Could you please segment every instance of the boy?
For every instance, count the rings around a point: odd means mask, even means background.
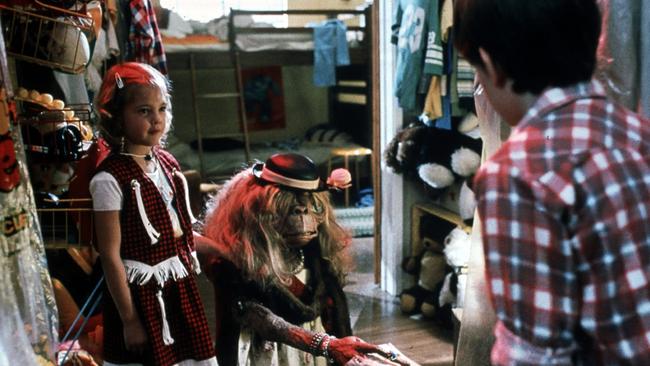
[[[479,81],[494,108],[513,129],[511,136],[477,173],[475,185],[486,257],[487,283],[498,319],[491,358],[494,364],[586,364],[591,365],[650,364],[650,220],[650,125],[648,121],[607,100],[602,85],[593,79],[601,20],[596,0],[458,0],[455,9],[455,46],[476,68]]]

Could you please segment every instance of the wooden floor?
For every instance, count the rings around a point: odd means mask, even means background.
[[[349,278],[353,281],[359,280],[360,282],[346,287],[346,291],[350,305],[354,334],[369,342],[377,344],[391,343],[405,355],[414,361],[422,365],[453,365],[453,332],[439,327],[431,321],[417,316],[409,317],[401,313],[398,299],[383,292],[376,286],[372,284],[372,274],[352,273]]]

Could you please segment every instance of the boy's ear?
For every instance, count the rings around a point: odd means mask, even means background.
[[[485,66],[485,70],[486,76],[488,76],[493,84],[494,85],[500,88],[504,87],[506,83],[507,77],[498,66],[493,61],[489,53],[483,48],[479,48],[479,53],[482,61]]]

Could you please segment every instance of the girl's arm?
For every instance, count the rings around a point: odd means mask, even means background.
[[[197,253],[205,257],[210,257],[215,256],[227,259],[230,259],[227,254],[228,252],[225,248],[220,245],[215,241],[195,231],[193,233],[195,246]]]
[[[119,211],[94,211],[97,246],[102,264],[108,289],[113,299],[123,324],[125,344],[129,351],[142,353],[147,345],[147,335],[134,305],[129,287],[127,282],[126,273],[120,254],[121,240],[121,231],[119,217]]]

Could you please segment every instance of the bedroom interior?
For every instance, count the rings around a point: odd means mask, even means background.
[[[370,19],[373,4],[360,2],[346,2],[345,7],[314,9],[313,4],[301,3],[300,7],[283,10],[232,10],[227,17],[211,20],[208,25],[182,21],[178,15],[162,7],[157,13],[171,79],[176,94],[173,100],[174,128],[167,142],[167,148],[185,168],[199,171],[203,182],[218,184],[251,161],[262,161],[272,153],[280,151],[293,151],[307,155],[318,165],[322,176],[327,176],[333,168],[346,166],[353,174],[355,188],[335,197],[342,207],[337,212],[344,224],[357,236],[374,234],[374,210],[372,153],[373,149],[371,53],[372,31]],[[305,25],[322,22],[328,19],[342,19],[346,25],[345,35],[349,56],[349,64],[336,67],[335,78],[326,85],[314,85],[314,51],[313,30]],[[281,18],[287,27],[279,28],[265,21]]]
[[[207,199],[218,191],[226,179],[255,160],[262,161],[276,151],[295,151],[314,158],[322,177],[340,166],[352,171],[353,189],[332,193],[338,221],[354,235],[347,255],[353,264],[345,288],[354,334],[372,343],[390,343],[419,365],[487,365],[490,361],[496,316],[489,298],[484,254],[481,227],[466,184],[476,170],[461,174],[451,154],[439,153],[448,140],[427,133],[442,130],[480,140],[479,166],[509,138],[511,130],[490,105],[472,67],[452,48],[450,14],[456,0],[0,0],[0,205],[4,222],[4,235],[0,235],[0,365],[59,365],[64,355],[87,356],[101,364],[103,275],[95,246],[96,234],[89,182],[109,149],[100,142],[93,99],[109,66],[128,60],[149,64],[168,76],[172,83],[174,125],[165,146],[179,161],[190,191],[184,200],[199,220]],[[650,56],[650,38],[638,29],[650,15],[638,2],[597,1],[604,15],[598,49],[598,77],[605,78],[608,97],[647,116],[650,112]],[[209,319],[214,326],[214,291],[205,274],[198,276],[199,288]],[[320,49],[312,38],[317,29],[337,41],[330,49]],[[416,108],[402,99],[403,75],[412,76],[410,99],[416,99]],[[423,15],[439,22],[439,34],[423,33]],[[424,72],[430,44],[435,65],[443,68],[434,72]],[[423,55],[410,64],[406,61],[415,44]],[[436,186],[439,170],[452,183],[442,188]],[[422,5],[441,13],[424,15]],[[132,156],[151,161],[151,154]]]
[[[379,17],[377,4],[370,1],[340,0],[328,2],[289,0],[285,10],[242,10],[222,19],[220,26],[228,32],[225,38],[198,37],[194,45],[180,40],[182,32],[170,31],[165,21],[173,19],[167,10],[157,6],[160,29],[164,36],[169,77],[172,83],[174,126],[165,145],[187,172],[187,180],[191,188],[193,208],[198,217],[206,195],[215,193],[225,179],[254,160],[264,160],[275,151],[296,151],[312,157],[325,177],[334,168],[346,166],[351,170],[355,185],[351,191],[333,193],[337,218],[353,233],[352,254],[356,267],[349,277],[349,286],[345,288],[350,300],[355,332],[365,339],[379,343],[391,342],[419,364],[449,365],[453,363],[453,330],[441,328],[420,316],[407,316],[401,313],[399,301],[394,291],[387,292],[381,282],[381,269],[402,255],[382,254],[381,233],[381,168],[379,112]],[[312,29],[304,26],[307,22],[320,22],[338,17],[347,25],[346,42],[349,47],[349,65],[336,66],[335,82],[327,86],[314,86],[314,45],[311,39]],[[71,226],[88,226],[88,203],[64,201],[51,203],[53,207],[39,207],[39,213],[59,220],[63,211],[65,231],[44,235],[48,250],[74,250],[89,243],[93,232],[67,231]],[[18,82],[27,89],[49,91],[43,83],[44,70],[57,67],[47,60],[37,66],[16,65],[17,71],[26,70]],[[250,27],[239,27],[234,14],[239,14],[250,21],[258,14],[280,16],[285,25],[276,32],[270,31],[267,22],[246,23]],[[254,38],[262,36],[264,46],[290,38],[295,49],[283,44],[280,49],[256,49]],[[76,100],[73,96],[52,87],[56,98]],[[198,24],[184,24],[179,27],[187,31]],[[253,41],[236,41],[241,36],[252,37]],[[76,161],[78,169],[90,159]],[[84,105],[89,106],[91,99],[85,98]],[[55,125],[52,120],[40,124]],[[213,296],[206,296],[205,300],[208,304]],[[410,226],[406,219],[400,226]],[[390,270],[400,271],[398,264]],[[272,41],[263,39],[270,34]]]
[[[255,51],[240,50],[232,34],[234,17],[227,18],[229,37],[220,45],[213,45],[206,50],[200,50],[201,45],[177,47],[174,39],[174,50],[168,53],[170,72],[176,91],[174,105],[176,137],[181,141],[170,141],[169,148],[181,161],[187,156],[197,166],[196,118],[200,120],[205,159],[215,163],[206,163],[204,176],[219,175],[216,163],[227,159],[223,153],[211,151],[207,145],[225,141],[206,137],[223,133],[226,126],[230,126],[228,133],[241,132],[236,126],[243,120],[238,115],[237,104],[231,100],[200,99],[201,106],[195,107],[193,94],[237,92],[237,75],[232,72],[233,59],[232,50],[239,49],[238,57],[243,70],[281,66],[285,125],[280,127],[247,132],[251,149],[251,158],[261,160],[269,153],[261,147],[276,149],[295,149],[313,158],[321,168],[321,175],[325,176],[334,167],[348,165],[362,183],[347,200],[344,194],[335,194],[337,219],[356,236],[350,248],[357,267],[349,276],[350,283],[345,289],[350,301],[355,333],[370,341],[380,343],[392,342],[416,362],[426,365],[453,365],[454,334],[451,328],[440,327],[420,315],[405,316],[400,309],[399,299],[385,292],[377,285],[381,263],[377,232],[378,206],[372,205],[378,197],[372,191],[380,186],[375,174],[379,157],[372,151],[379,151],[377,138],[378,110],[376,105],[378,96],[377,71],[378,41],[371,39],[379,34],[371,21],[372,4],[358,1],[356,7],[364,17],[358,32],[363,34],[362,43],[350,47],[351,65],[337,68],[335,85],[327,88],[313,86],[313,49],[290,49]],[[354,1],[338,1],[327,8],[313,13],[346,14],[338,6],[354,6]],[[294,2],[302,8],[314,9],[320,2]],[[291,19],[302,16],[297,9],[296,14],[288,15],[290,25],[300,27],[304,25]],[[241,148],[228,151],[235,156],[240,168],[242,152]],[[242,36],[258,36],[262,29],[253,28]],[[213,301],[207,288],[204,301]],[[346,154],[356,150],[360,156]]]

